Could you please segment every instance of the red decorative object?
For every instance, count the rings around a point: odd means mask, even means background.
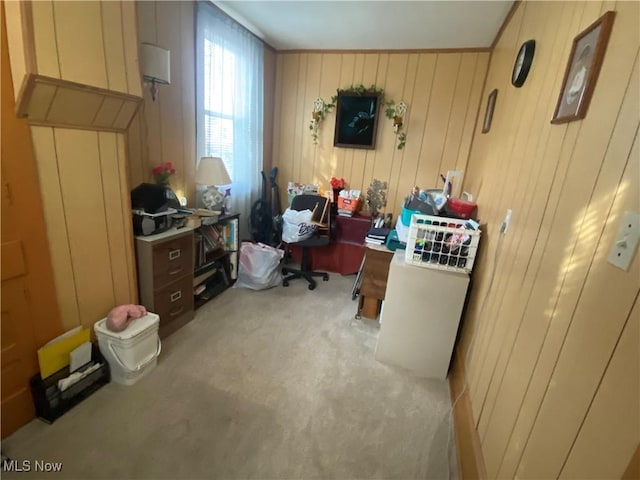
[[[344,178],[339,179],[335,177],[331,177],[330,183],[333,190],[341,190],[345,188],[346,186],[346,182]]]
[[[344,178],[341,178],[331,177],[330,183],[333,191],[333,203],[337,203],[338,201],[340,191],[344,189],[346,186],[346,182]]]
[[[169,183],[170,176],[177,172],[173,166],[172,162],[166,162],[162,165],[154,167],[153,172],[154,177],[157,184],[168,185]]]

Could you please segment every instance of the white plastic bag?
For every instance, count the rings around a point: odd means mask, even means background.
[[[284,255],[284,251],[261,243],[242,242],[240,254],[237,280],[234,286],[238,288],[248,288],[254,290],[261,290],[271,288],[280,284],[282,280],[282,275],[279,266],[280,261]]]
[[[309,238],[313,235],[317,228],[317,226],[311,223],[313,213],[310,209],[298,211],[287,208],[282,216],[283,222],[283,227],[282,240],[287,243],[295,243]]]

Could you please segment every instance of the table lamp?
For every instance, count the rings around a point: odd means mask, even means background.
[[[218,157],[201,157],[200,161],[197,168],[196,177],[196,183],[207,186],[202,195],[202,201],[205,207],[210,210],[223,210],[224,198],[224,194],[216,186],[227,185],[232,183],[222,159]]]

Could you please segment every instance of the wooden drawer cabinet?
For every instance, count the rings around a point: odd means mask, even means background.
[[[193,230],[171,230],[157,235],[136,237],[136,253],[140,301],[148,310],[158,314],[160,318],[160,336],[165,337],[191,320],[194,315],[193,292]]]
[[[178,238],[174,238],[152,246],[154,285],[156,289],[176,280],[184,275],[191,274],[193,269],[193,238],[190,234]]]
[[[360,292],[357,317],[364,317],[372,319],[376,319],[380,312],[381,304],[385,297],[390,263],[394,252],[383,247],[374,247],[368,246],[366,249],[362,283]]]
[[[175,319],[190,311],[193,311],[193,295],[192,276],[186,275],[181,279],[171,283],[161,289],[154,292],[154,301],[155,311],[160,317],[160,327],[170,323]]]

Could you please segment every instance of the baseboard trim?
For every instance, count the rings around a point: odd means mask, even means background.
[[[483,480],[487,478],[480,440],[475,424],[471,403],[468,390],[466,389],[456,405],[453,414],[458,466],[458,479],[463,480],[476,479]],[[465,366],[456,349],[453,363],[449,377],[450,392],[452,405],[464,387],[465,377]]]

